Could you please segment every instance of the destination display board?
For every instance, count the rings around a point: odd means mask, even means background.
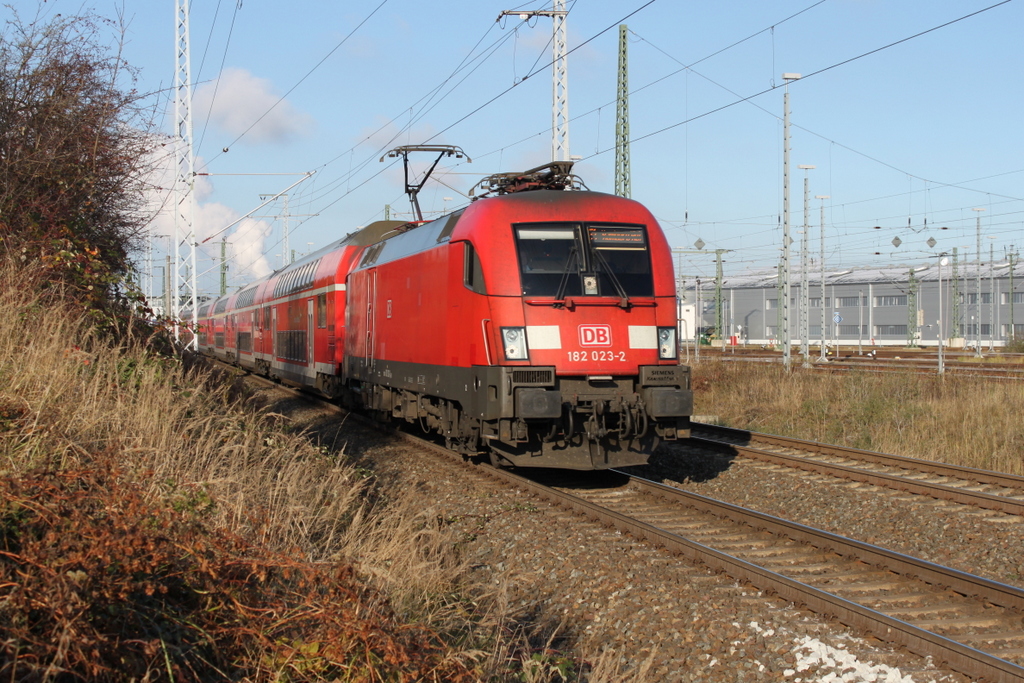
[[[622,227],[589,227],[590,244],[595,248],[600,249],[646,250],[646,239],[644,231],[640,228]]]

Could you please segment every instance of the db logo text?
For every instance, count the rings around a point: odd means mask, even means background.
[[[611,327],[608,325],[579,325],[579,342],[582,347],[607,347],[612,345]]]

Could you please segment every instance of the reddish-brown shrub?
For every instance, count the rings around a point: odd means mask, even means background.
[[[31,681],[45,678],[95,680],[272,680],[285,673],[287,680],[471,680],[468,670],[445,654],[445,645],[427,629],[403,624],[392,615],[385,599],[359,582],[350,566],[334,564],[312,564],[261,550],[226,532],[207,528],[198,509],[183,503],[179,510],[152,504],[137,484],[129,482],[112,459],[99,458],[78,471],[37,470],[0,479],[0,678],[6,681]]]

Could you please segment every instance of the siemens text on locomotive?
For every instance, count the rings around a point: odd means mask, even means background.
[[[487,454],[495,465],[597,469],[643,463],[660,441],[688,437],[692,401],[689,368],[678,363],[676,294],[670,248],[654,216],[636,201],[581,189],[568,162],[558,162],[522,173],[491,176],[483,184],[488,193],[460,210],[428,222],[383,221],[370,225],[238,291],[199,308],[199,350],[269,377],[308,387],[347,406],[366,410],[383,419],[405,420],[442,435],[450,447],[468,455]]]

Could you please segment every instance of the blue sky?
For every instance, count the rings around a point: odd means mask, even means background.
[[[619,22],[628,24],[632,194],[655,213],[674,247],[690,250],[699,237],[709,250],[726,249],[726,273],[775,266],[782,241],[783,72],[801,73],[806,77],[791,84],[791,220],[795,248],[803,225],[803,172],[796,165],[809,163],[811,255],[818,261],[821,195],[825,206],[826,266],[833,270],[876,264],[916,263],[956,247],[974,261],[978,214],[986,257],[991,244],[998,258],[1024,241],[1024,135],[1021,127],[1024,3],[993,0],[800,0],[794,1],[568,0],[570,142],[578,173],[592,190],[613,191]],[[390,146],[422,143],[459,145],[473,163],[444,163],[419,197],[427,216],[464,205],[469,188],[488,173],[526,169],[551,160],[551,19],[496,18],[504,10],[550,9],[550,2],[368,0],[364,3],[317,0],[205,0],[191,10],[194,139],[201,178],[196,230],[203,239],[260,205],[260,196],[280,192],[310,170],[317,173],[288,192],[292,248],[302,254],[383,216],[385,204],[400,218],[409,216],[400,163],[377,161]],[[141,70],[140,90],[153,93],[166,133],[172,131],[169,96],[174,73],[174,0],[47,0],[42,11],[72,14],[84,7],[126,20],[125,57]],[[280,199],[224,233],[231,244],[233,286],[281,264],[282,220]],[[682,256],[679,269],[688,276],[714,274],[714,257]],[[38,3],[20,0],[12,3],[29,15]],[[152,231],[166,234],[167,221],[156,220]]]

